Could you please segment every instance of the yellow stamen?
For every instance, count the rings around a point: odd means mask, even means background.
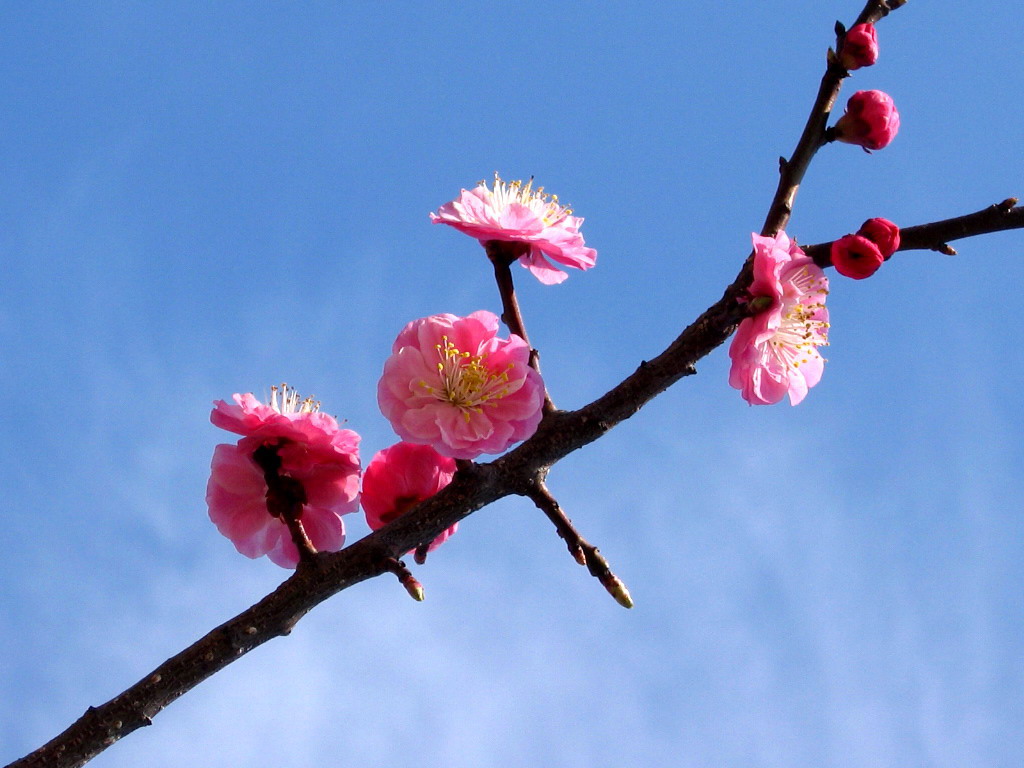
[[[533,188],[533,176],[529,179],[525,185],[519,180],[504,182],[495,171],[492,190],[493,204],[496,209],[502,210],[512,203],[519,203],[529,208],[548,226],[552,226],[562,221],[573,213],[571,207],[560,205],[557,195],[544,194],[544,187]],[[487,186],[482,180],[479,184]]]
[[[459,349],[444,335],[441,344],[435,345],[439,358],[437,365],[439,386],[434,386],[423,380],[418,384],[437,399],[451,404],[461,410],[466,421],[470,420],[470,413],[480,413],[486,403],[500,399],[509,394],[509,372],[515,366],[511,363],[499,374],[486,366],[486,355],[474,355]]]
[[[318,412],[322,404],[311,397],[303,399],[294,388],[289,387],[285,382],[279,386],[271,386],[271,394],[269,400],[269,404],[272,409],[281,414],[306,413]]]

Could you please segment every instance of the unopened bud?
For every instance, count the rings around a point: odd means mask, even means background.
[[[601,583],[618,604],[628,609],[632,608],[634,604],[629,591],[621,580],[613,574],[609,572],[606,576],[600,579]]]
[[[838,55],[839,59],[846,70],[851,71],[875,64],[878,58],[879,52],[876,29],[873,24],[863,23],[856,25],[846,33]]]
[[[864,236],[856,234],[849,234],[832,243],[831,250],[831,259],[836,271],[845,276],[855,279],[864,279],[874,274],[885,260],[876,244]]]
[[[857,91],[850,97],[844,114],[834,127],[835,138],[840,141],[861,146],[866,150],[878,150],[888,145],[896,135],[900,126],[900,117],[893,100],[888,94],[877,90]]]
[[[400,580],[408,593],[414,600],[422,602],[425,598],[424,590],[420,582],[410,574]]]

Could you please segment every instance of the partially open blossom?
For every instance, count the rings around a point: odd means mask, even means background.
[[[378,401],[383,413],[402,440],[432,446],[442,455],[469,460],[483,453],[501,453],[511,445],[532,435],[540,422],[545,389],[539,374],[528,365],[530,350],[527,344],[513,333],[508,339],[498,338],[499,318],[491,312],[477,311],[465,318],[443,313],[410,322],[398,335],[378,386]]]
[[[845,276],[855,279],[864,279],[874,274],[884,261],[884,257],[876,244],[864,236],[857,234],[849,234],[831,243],[831,260],[837,272]]]
[[[876,29],[872,23],[862,23],[854,26],[846,34],[839,52],[839,57],[844,68],[850,71],[875,64],[878,58],[879,52]]]
[[[752,236],[754,246],[753,281],[749,289],[752,300],[762,297],[768,300],[766,309],[741,321],[728,352],[732,361],[729,382],[751,404],[774,404],[788,394],[792,406],[798,404],[821,378],[824,362],[817,348],[827,344],[828,314],[825,304],[828,282],[821,269],[782,231],[775,237]]]
[[[572,215],[574,211],[559,203],[557,196],[545,194],[542,188],[533,189],[531,180],[525,184],[520,181],[505,182],[496,174],[491,188],[482,180],[473,190],[462,189],[458,198],[441,206],[436,213],[430,213],[431,222],[447,224],[485,244],[489,241],[519,242],[527,245],[517,259],[544,284],[556,284],[566,279],[567,274],[552,263],[584,270],[594,267],[596,260],[596,251],[585,246],[580,230],[584,219]]]
[[[401,516],[418,503],[431,497],[450,483],[456,470],[454,459],[440,455],[430,446],[401,442],[376,453],[363,473],[361,503],[371,530],[377,530]],[[433,551],[458,529],[456,524],[447,529],[430,543],[428,551]]]
[[[892,98],[881,90],[857,91],[849,99],[845,113],[834,127],[836,140],[861,146],[867,150],[878,150],[888,145],[897,134],[900,124],[900,119]]]
[[[208,513],[220,532],[230,539],[240,553],[252,558],[266,555],[278,565],[294,568],[300,558],[286,523],[268,510],[265,474],[254,458],[256,451],[267,446],[280,458],[280,474],[300,483],[304,500],[298,517],[316,551],[336,551],[342,548],[345,539],[342,515],[358,509],[359,476],[358,433],[340,427],[332,416],[319,412],[319,404],[310,399],[302,399],[286,385],[273,388],[268,405],[259,401],[251,394],[233,394],[234,404],[216,400],[210,421],[216,426],[243,436],[237,443],[216,445],[207,492]]]
[[[873,242],[878,248],[883,258],[887,259],[899,249],[901,240],[899,227],[887,219],[877,217],[866,220],[857,233]]]

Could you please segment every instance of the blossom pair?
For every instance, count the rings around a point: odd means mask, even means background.
[[[888,145],[897,134],[900,124],[899,114],[891,97],[882,91],[868,90],[855,92],[848,101],[845,112],[832,130],[835,139],[860,146],[867,150],[878,150]],[[879,53],[877,32],[873,24],[861,23],[844,32],[840,27],[841,44],[838,50],[837,60],[846,70],[850,71],[873,65],[877,61]]]
[[[866,220],[856,234],[848,234],[832,243],[830,254],[833,265],[840,274],[855,279],[864,279],[875,273],[884,261],[888,259],[900,246],[900,230],[894,223],[884,218],[877,217]]]
[[[295,503],[293,513],[315,551],[340,551],[346,539],[342,516],[355,511],[362,504],[369,525],[375,531],[449,484],[455,472],[455,460],[442,456],[428,446],[400,443],[377,453],[364,472],[360,499],[359,435],[338,425],[336,419],[319,411],[319,404],[309,399],[301,399],[292,388],[274,386],[266,404],[251,394],[234,394],[234,405],[217,400],[210,419],[215,425],[243,436],[237,443],[216,445],[207,492],[210,519],[239,552],[253,558],[265,555],[282,567],[296,567],[301,555],[280,505],[273,502],[271,489],[281,477],[287,480]],[[456,530],[453,525],[428,546],[434,550]],[[267,477],[269,463],[280,478]],[[272,463],[266,460],[267,454],[276,457]]]

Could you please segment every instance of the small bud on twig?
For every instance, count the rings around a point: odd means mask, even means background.
[[[628,609],[632,608],[634,604],[629,591],[621,580],[609,571],[605,576],[600,579],[601,583],[618,604]]]

